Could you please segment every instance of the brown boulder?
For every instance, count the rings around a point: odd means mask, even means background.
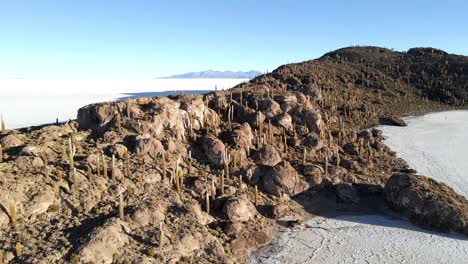
[[[136,154],[141,155],[148,155],[154,159],[164,151],[164,147],[160,141],[147,135],[142,135],[144,136],[138,136],[136,137],[135,150]]]
[[[111,154],[115,155],[115,157],[120,159],[124,158],[126,154],[128,151],[127,147],[125,145],[118,143],[114,145],[113,145],[110,150]]]
[[[187,95],[183,98],[181,103],[180,108],[186,111],[191,116],[192,126],[193,129],[197,130],[201,129],[204,126],[203,121],[204,123],[205,105],[201,96],[193,95]]]
[[[258,164],[266,166],[270,166],[272,167],[282,161],[282,159],[276,148],[270,145],[264,145],[257,153],[255,158],[255,162]]]
[[[384,117],[379,120],[379,122],[381,125],[394,126],[404,127],[407,126],[406,122],[403,120],[397,117],[394,117],[390,116],[388,117]]]
[[[303,171],[303,175],[307,177],[307,181],[308,181],[311,187],[319,187],[322,183],[323,179],[322,177],[324,173],[324,169],[320,166],[314,165],[308,165],[304,167]]]
[[[115,118],[115,116],[119,114],[119,109],[117,103],[102,103],[98,104],[94,104],[88,105],[79,109],[77,118],[79,129],[90,129],[94,130],[98,129],[105,130],[104,128]]]
[[[225,146],[223,142],[213,135],[206,135],[206,136],[202,138],[203,149],[207,157],[209,162],[216,166],[222,166],[222,154],[225,150]]]
[[[223,213],[226,219],[232,222],[246,222],[253,219],[257,213],[257,211],[255,207],[250,200],[245,196],[240,197],[236,197],[228,199],[225,203],[223,207]]]
[[[292,118],[289,114],[285,113],[281,115],[277,118],[277,121],[278,125],[289,131],[290,129],[291,131],[293,127]]]
[[[233,128],[233,130],[230,134],[229,137],[229,141],[233,144],[235,148],[239,148],[243,149],[252,148],[253,143],[252,145],[253,135],[252,130],[249,124],[248,123],[244,123],[241,125]]]
[[[292,166],[286,161],[282,161],[272,168],[264,175],[263,180],[263,186],[266,192],[273,195],[279,196],[283,193],[289,195],[294,195],[304,191],[308,189],[309,187],[308,183],[303,180]]]
[[[0,140],[0,143],[4,149],[9,149],[7,148],[15,147],[23,145],[23,141],[18,138],[17,136],[13,135],[8,135],[4,137]]]
[[[78,260],[83,263],[113,263],[115,256],[121,254],[125,245],[129,243],[129,238],[125,233],[125,229],[128,229],[127,224],[119,219],[110,219],[102,226],[96,228],[88,237],[86,242],[82,244],[76,253]]]
[[[267,118],[272,118],[281,113],[281,111],[282,111],[280,106],[277,102],[272,99],[265,99],[260,102],[259,107],[262,112],[264,112]]]
[[[453,231],[468,235],[468,201],[462,196],[458,194],[451,188],[430,178],[413,174],[395,173],[386,183],[384,191],[385,199],[388,205],[394,210],[409,218],[415,224],[420,226],[448,232]]]

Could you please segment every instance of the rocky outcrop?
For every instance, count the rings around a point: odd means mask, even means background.
[[[381,125],[396,126],[403,127],[407,126],[406,122],[400,118],[396,117],[395,117],[389,116],[391,117],[384,117],[379,120],[379,122]]]
[[[253,135],[252,130],[249,124],[248,123],[244,123],[241,125],[233,128],[233,131],[228,134],[228,140],[234,148],[247,150],[252,148]]]
[[[389,206],[396,211],[407,217],[415,224],[424,227],[448,232],[453,231],[468,235],[468,201],[445,184],[436,181],[427,177],[412,174],[396,173],[386,183],[384,192],[386,201]]]
[[[147,135],[137,136],[135,140],[135,150],[136,154],[141,155],[148,155],[152,158],[154,159],[158,156],[164,151],[164,147],[160,141],[155,138],[152,138],[150,135],[146,134]]]
[[[121,251],[122,247],[129,243],[129,237],[126,235],[124,230],[129,228],[125,223],[117,219],[112,219],[91,233],[85,243],[77,250],[77,259],[82,263],[114,263],[114,255],[118,255]]]
[[[209,134],[202,138],[202,144],[204,152],[209,162],[216,166],[222,166],[222,154],[225,150],[225,146],[223,142],[219,139],[213,135]]]
[[[232,222],[246,222],[250,220],[253,220],[255,216],[257,211],[255,207],[252,203],[247,197],[243,196],[241,197],[237,197],[228,199],[223,207],[223,213],[226,219]]]
[[[0,143],[4,149],[6,149],[23,145],[23,141],[15,135],[11,134],[12,135],[8,135],[0,139]]]
[[[276,196],[280,196],[281,194],[294,195],[304,191],[308,189],[309,187],[308,183],[303,180],[299,175],[295,169],[286,161],[282,161],[267,171],[262,180],[263,186],[266,192]]]
[[[276,148],[270,145],[264,145],[256,154],[255,158],[255,162],[258,164],[266,166],[270,166],[272,167],[282,161],[282,159]]]

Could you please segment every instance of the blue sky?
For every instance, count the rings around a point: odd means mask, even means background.
[[[416,46],[431,46],[444,49],[449,52],[468,55],[468,1],[331,1],[251,1],[196,1],[82,0],[78,1],[58,0],[0,0],[0,79],[26,78],[31,79],[145,79],[185,72],[211,69],[220,70],[271,70],[284,63],[302,61],[318,57],[328,51],[351,45],[374,45],[403,50]]]

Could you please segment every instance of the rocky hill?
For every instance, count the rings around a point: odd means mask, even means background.
[[[307,214],[303,207],[326,194],[333,197],[331,203],[351,208],[370,195],[420,225],[445,231],[452,231],[468,234],[468,212],[466,199],[444,185],[418,176],[383,143],[381,131],[369,128],[380,122],[404,126],[399,116],[466,107],[468,67],[468,58],[449,54],[435,49],[412,49],[407,52],[398,52],[376,47],[352,47],[331,52],[316,60],[282,66],[274,71],[228,90],[201,95],[182,95],[133,99],[89,105],[79,110],[77,119],[66,124],[1,132],[0,177],[0,251],[5,262],[102,263],[152,263],[156,262],[225,263],[242,262],[250,251],[267,244],[274,233],[276,220],[295,225],[295,220]]]

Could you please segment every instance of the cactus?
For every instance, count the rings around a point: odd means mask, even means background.
[[[178,184],[179,188],[178,193],[179,191],[179,195],[181,195],[181,192],[183,188],[184,182],[184,172],[178,165],[177,167],[177,179],[179,183]]]
[[[4,251],[0,250],[0,264],[3,264],[3,252]]]
[[[305,165],[306,161],[307,154],[307,150],[305,147],[303,150],[303,154],[302,165]]]
[[[17,221],[17,216],[16,205],[13,201],[12,203],[10,203],[9,211],[10,215],[10,221],[12,226],[15,226]]]
[[[87,166],[87,177],[89,181],[92,181],[92,169],[88,164]]]
[[[20,242],[17,242],[15,245],[15,249],[16,257],[20,257],[22,254],[22,246]]]
[[[221,171],[221,179],[220,190],[222,195],[224,195],[224,183],[225,179],[224,175],[224,171]]]
[[[115,182],[116,178],[115,163],[115,156],[113,153],[112,157],[111,170],[111,177],[113,182]]]
[[[224,167],[225,176],[228,177],[229,177],[229,165],[231,162],[231,155],[229,154],[228,153],[226,149],[222,154],[222,159]]]
[[[252,169],[248,169],[246,173],[246,176],[249,181],[250,181],[253,175],[253,173]]]
[[[69,160],[70,170],[73,170],[74,168],[74,158],[76,150],[72,142],[72,138],[70,136],[68,141],[69,147],[69,157],[68,155]]]
[[[122,126],[121,117],[119,113],[116,118],[116,123],[119,134],[120,133],[122,132]]]
[[[257,206],[258,206],[258,189],[257,185],[255,185],[254,190],[254,205]]]
[[[162,248],[164,243],[164,237],[163,222],[160,222],[159,226],[159,230],[160,234],[159,235],[159,248]]]
[[[102,155],[102,159],[103,171],[103,177],[107,179],[108,175],[108,165],[106,160],[105,155]]]
[[[127,118],[130,118],[130,107],[131,109],[130,104],[131,103],[130,100],[127,100],[126,103],[126,112]]]
[[[209,214],[210,212],[210,197],[209,192],[206,192],[206,197],[205,201],[206,213]]]
[[[97,176],[100,176],[101,167],[100,164],[100,157],[99,152],[96,157],[96,172]]]
[[[1,115],[1,123],[0,130],[2,133],[5,129],[6,131],[6,128],[4,120],[3,113]]]
[[[283,130],[283,148],[285,155],[288,151],[287,138],[285,130]]]
[[[329,154],[325,153],[325,176],[328,176],[328,166],[329,168],[328,159],[328,155]]]
[[[125,153],[125,175],[128,177],[130,177],[130,156],[128,152],[128,149]]]
[[[190,175],[192,171],[192,158],[191,151],[189,151],[188,154],[188,174]]]
[[[239,175],[239,190],[242,190],[243,188],[243,184],[242,175]]]
[[[119,193],[119,218],[122,220],[124,220],[124,207],[123,196],[122,198],[123,194],[121,193]]]
[[[1,143],[0,146],[0,163],[3,162],[3,151]]]
[[[166,177],[167,173],[167,169],[166,156],[166,152],[167,151],[163,150],[162,155],[162,180],[164,181]]]
[[[211,198],[214,200],[216,197],[216,190],[214,180],[212,180],[211,183]]]
[[[76,172],[76,168],[74,168],[71,174],[72,182],[72,192],[74,192],[76,187],[77,187],[78,182],[77,181]]]
[[[228,127],[230,131],[232,131],[232,127],[231,114],[231,107],[229,107],[228,112]]]

